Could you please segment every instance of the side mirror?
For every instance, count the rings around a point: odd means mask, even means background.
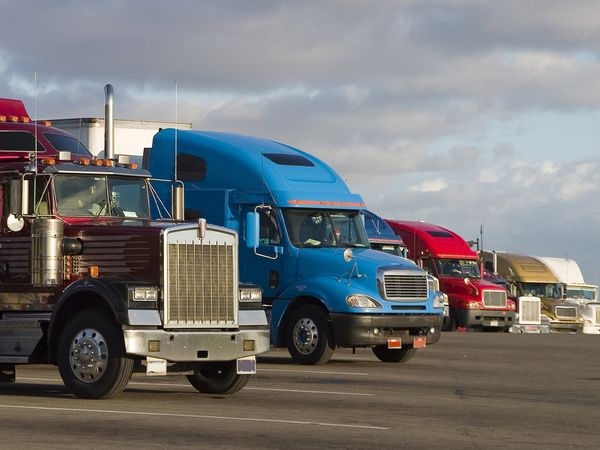
[[[29,181],[27,180],[16,179],[10,181],[10,194],[9,213],[17,217],[28,214],[29,207],[28,203],[29,197]]]
[[[258,248],[259,242],[259,214],[251,211],[246,214],[246,224],[245,229],[246,247],[255,249]]]

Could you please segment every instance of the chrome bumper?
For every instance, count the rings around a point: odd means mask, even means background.
[[[263,353],[269,350],[269,329],[254,329],[231,331],[167,331],[159,329],[135,329],[125,328],[123,332],[127,354],[164,359],[170,362],[194,362],[217,361],[228,361]],[[148,341],[160,341],[160,350],[149,352],[148,347]],[[244,351],[244,341],[254,341],[254,350]]]

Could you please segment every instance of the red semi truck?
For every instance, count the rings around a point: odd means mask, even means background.
[[[0,99],[0,382],[14,382],[17,365],[50,363],[57,365],[65,386],[79,398],[107,398],[124,389],[133,371],[145,371],[148,375],[185,374],[197,391],[211,393],[232,393],[242,388],[256,368],[255,355],[269,350],[269,334],[259,288],[238,285],[237,253],[238,237],[234,231],[207,225],[203,220],[193,223],[169,220],[151,221],[150,214],[152,191],[148,173],[126,159],[115,156],[109,133],[106,159],[95,159],[76,138],[43,122],[32,122],[20,100]],[[107,86],[107,116],[112,117],[112,87]]]
[[[408,221],[386,220],[397,235],[401,236],[408,250],[408,256],[431,274],[439,279],[441,291],[448,295],[450,310],[450,316],[445,326],[445,330],[453,330],[458,327],[507,330],[514,324],[516,313],[516,305],[514,301],[507,298],[506,290],[500,286],[486,281],[482,277],[482,268],[478,256],[460,236],[450,230],[431,224],[419,221]]]

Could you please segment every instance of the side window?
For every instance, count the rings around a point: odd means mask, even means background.
[[[260,224],[259,237],[260,245],[281,245],[281,239],[275,211],[268,209],[259,209]]]
[[[434,265],[431,259],[423,259],[422,262],[422,266],[425,271],[430,274],[435,276],[436,274],[435,270]]]
[[[184,182],[201,181],[206,178],[206,161],[199,157],[184,153],[177,153],[177,177],[179,180]]]

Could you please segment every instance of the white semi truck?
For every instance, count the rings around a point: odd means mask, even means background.
[[[582,332],[586,334],[600,334],[600,304],[598,298],[598,286],[586,283],[577,262],[571,259],[552,257],[534,257],[549,268],[564,286],[564,291],[567,301],[577,304],[578,317],[583,321]]]

